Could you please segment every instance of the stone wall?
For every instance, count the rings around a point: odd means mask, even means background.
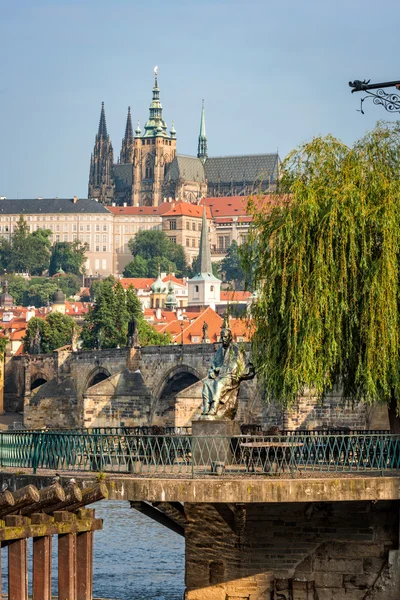
[[[395,578],[398,571],[399,524],[399,503],[395,501],[359,502],[276,504],[185,504],[186,525],[186,600],[400,600],[399,581]]]

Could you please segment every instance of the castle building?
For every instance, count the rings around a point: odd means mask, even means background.
[[[118,162],[114,165],[112,145],[107,132],[104,103],[102,103],[99,126],[90,165],[88,196],[106,204],[134,206],[159,206],[166,198],[196,203],[206,196],[218,197],[225,196],[243,196],[258,192],[274,191],[278,180],[280,159],[277,153],[237,156],[209,157],[205,123],[204,100],[202,106],[197,151],[197,156],[188,156],[177,154],[177,136],[173,121],[169,132],[163,117],[157,66],[154,71],[155,77],[148,117],[143,133],[138,122],[134,133],[130,107],[129,107]]]

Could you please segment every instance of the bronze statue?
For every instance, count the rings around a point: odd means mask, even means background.
[[[232,340],[232,333],[228,325],[225,321],[221,333],[222,346],[217,351],[211,363],[208,376],[203,383],[202,395],[203,401],[203,409],[202,416],[205,417],[221,419],[234,419],[237,409],[239,388],[241,381],[252,379],[255,375],[254,367],[251,362],[247,361],[243,350],[236,344]]]

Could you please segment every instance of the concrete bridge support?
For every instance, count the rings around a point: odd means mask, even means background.
[[[399,581],[395,578],[399,567],[397,559],[399,514],[397,502],[374,503],[368,502],[256,504],[185,504],[187,523],[185,531],[186,545],[186,600],[398,600],[400,596]]]

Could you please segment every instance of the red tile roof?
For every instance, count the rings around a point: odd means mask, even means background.
[[[220,293],[220,297],[221,301],[232,302],[241,302],[246,301],[249,297],[250,299],[251,293],[248,291],[221,291]]]
[[[203,206],[192,204],[187,202],[177,201],[178,202],[167,203],[163,203],[169,205],[169,209],[162,213],[162,216],[176,216],[180,215],[187,216],[194,218],[202,218],[203,214]],[[211,219],[212,217],[210,209],[207,206],[206,212],[207,218]],[[161,204],[159,208],[164,207]]]
[[[147,289],[157,280],[154,278],[121,278],[119,281],[124,289],[128,289],[131,285],[137,290],[142,290]]]
[[[121,216],[128,215],[157,215],[159,207],[147,206],[129,206],[125,207],[119,206],[114,207],[112,206],[107,206],[106,208],[115,215],[123,215]]]

